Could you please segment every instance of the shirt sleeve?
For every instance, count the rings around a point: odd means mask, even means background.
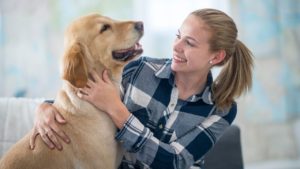
[[[227,114],[223,116],[219,113],[210,116],[200,124],[181,137],[169,143],[162,142],[155,138],[149,128],[145,127],[135,116],[131,115],[128,119],[123,128],[116,134],[116,139],[123,143],[124,148],[128,151],[136,153],[137,160],[145,163],[152,168],[159,169],[185,169],[189,168],[194,164],[201,161],[203,157],[214,145],[234,119],[237,111],[235,102]]]

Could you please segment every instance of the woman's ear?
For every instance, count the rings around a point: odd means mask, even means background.
[[[225,50],[221,50],[217,52],[216,52],[213,57],[209,62],[211,65],[215,65],[220,63],[225,59],[226,55],[226,51]]]
[[[87,66],[85,62],[85,53],[86,53],[83,45],[77,42],[70,46],[70,47],[66,52],[63,59],[63,79],[67,80],[68,81],[74,86],[80,88],[85,86],[87,82],[88,78]]]

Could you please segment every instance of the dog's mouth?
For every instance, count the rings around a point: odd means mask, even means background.
[[[138,41],[136,44],[131,47],[126,49],[116,50],[112,52],[112,57],[116,60],[125,62],[126,61],[130,60],[138,55],[140,55],[143,51],[142,47],[139,43]]]

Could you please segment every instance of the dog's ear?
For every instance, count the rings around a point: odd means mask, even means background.
[[[87,66],[85,62],[85,49],[83,45],[77,42],[76,42],[68,49],[64,56],[63,61],[63,79],[67,80],[68,81],[73,85],[76,87],[81,88],[85,86],[87,82],[88,77]]]

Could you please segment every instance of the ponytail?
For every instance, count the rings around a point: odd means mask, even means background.
[[[201,20],[205,22],[212,34],[211,38],[209,42],[211,51],[216,52],[221,50],[225,50],[226,54],[224,60],[216,65],[214,66],[222,66],[223,68],[218,76],[212,85],[213,100],[219,110],[225,110],[230,108],[233,101],[251,88],[252,80],[253,59],[251,51],[244,45],[241,41],[237,40],[237,35],[238,31],[233,19],[223,12],[215,9],[208,9],[204,9],[196,10],[190,14],[193,15],[198,16]]]
[[[223,110],[229,108],[236,97],[238,97],[251,88],[252,84],[252,78],[253,60],[251,51],[240,41],[236,40],[235,52],[229,57],[223,68],[218,76],[214,82],[212,86],[213,95],[213,99],[219,109]]]

